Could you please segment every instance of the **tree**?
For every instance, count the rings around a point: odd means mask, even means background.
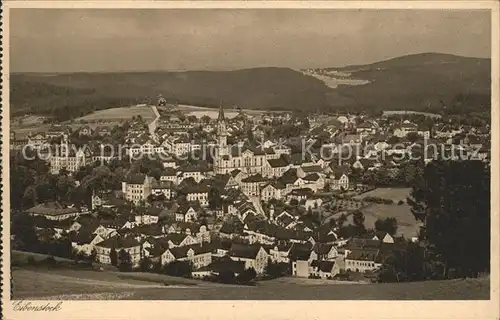
[[[97,252],[95,248],[94,249],[93,248],[89,257],[89,261],[92,262],[97,262]]]
[[[209,208],[213,210],[220,209],[222,205],[222,201],[220,192],[218,188],[213,187],[209,189],[208,198]]]
[[[120,271],[131,271],[132,267],[131,257],[129,253],[123,249],[121,249],[118,254],[118,258],[119,262],[118,267]]]
[[[220,282],[230,284],[235,282],[235,274],[233,271],[229,270],[221,270],[217,276],[217,278]]]
[[[398,227],[397,220],[397,219],[392,217],[390,218],[379,218],[375,223],[375,230],[378,231],[386,232],[392,236],[395,235]]]
[[[142,272],[146,272],[152,270],[154,266],[152,260],[147,257],[143,257],[145,258],[141,259],[139,268]]]
[[[116,251],[113,247],[112,249],[111,247],[110,256],[111,265],[116,266],[118,265],[118,256]]]
[[[13,244],[15,249],[21,250],[32,251],[36,251],[40,242],[36,233],[34,221],[32,217],[27,214],[23,213],[12,214],[11,227],[11,233],[14,238]]]
[[[180,261],[176,260],[165,265],[163,271],[167,274],[172,276],[181,277],[191,277],[192,268],[192,264],[188,262],[184,261]]]
[[[205,115],[201,117],[201,121],[206,124],[207,124],[209,123],[211,119],[208,115]]]
[[[364,225],[365,218],[362,212],[358,210],[356,210],[353,214],[353,223],[355,228],[356,228],[358,236],[364,234],[366,231],[366,229]]]
[[[275,263],[273,262],[269,259],[268,263],[264,270],[264,273],[272,277],[273,278],[278,278],[284,276],[286,276],[289,272],[288,264],[284,263]]]
[[[420,239],[425,248],[426,259],[432,276],[449,277],[449,272],[453,269],[455,276],[476,276],[481,272],[489,272],[490,259],[490,167],[480,161],[471,160],[461,161],[447,161],[437,160],[428,164],[425,168],[423,177],[417,181],[412,190],[408,201],[417,220],[423,222],[423,226],[420,232]]]
[[[347,218],[344,213],[342,213],[337,220],[337,224],[339,228],[342,227],[347,220]]]

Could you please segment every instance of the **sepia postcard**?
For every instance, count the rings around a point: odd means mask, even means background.
[[[2,5],[2,182],[2,319],[499,319],[499,39],[499,2],[493,1],[55,1],[8,1]]]

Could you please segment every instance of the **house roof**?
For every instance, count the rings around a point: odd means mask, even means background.
[[[244,226],[242,222],[238,220],[237,221],[227,222],[229,221],[224,222],[220,230],[219,231],[220,233],[229,234],[240,234],[243,232],[243,228]]]
[[[235,257],[251,259],[255,259],[262,246],[260,245],[249,245],[237,244],[233,244],[228,252],[229,255]]]
[[[162,176],[176,176],[177,174],[177,170],[173,168],[169,167],[168,167],[164,169],[161,175]]]
[[[308,188],[301,188],[299,189],[293,189],[290,193],[290,195],[295,196],[310,196],[314,193],[312,189]]]
[[[195,271],[212,271],[218,273],[219,273],[223,271],[231,271],[235,273],[236,274],[242,273],[244,271],[245,267],[245,262],[243,261],[236,261],[232,260],[229,256],[225,256],[215,260],[209,265],[201,268]]]
[[[311,173],[313,174],[309,174],[301,179],[304,179],[302,180],[311,181],[316,181],[321,178],[320,177],[318,174],[319,173]]]
[[[152,188],[157,189],[171,189],[173,188],[173,184],[172,181],[159,181],[155,179],[153,179],[152,186]]]
[[[134,238],[130,237],[113,236],[95,245],[101,247],[119,249],[124,248],[128,248],[138,246],[141,244]]]
[[[179,233],[171,233],[165,238],[169,241],[170,241],[176,245],[177,245],[181,244],[188,235]]]
[[[314,260],[311,263],[312,268],[313,267],[317,267],[321,272],[331,272],[335,264],[335,261],[322,261]]]
[[[79,212],[78,208],[73,207],[71,208],[63,207],[60,203],[56,202],[45,202],[47,203],[42,203],[35,206],[27,210],[28,213],[54,216],[73,213]]]
[[[281,190],[286,188],[287,187],[280,182],[278,181],[273,181],[269,183],[264,186],[263,189],[269,186],[270,186],[276,189]]]
[[[376,262],[379,251],[378,249],[354,249],[347,255],[346,259],[352,260],[371,261]]]
[[[310,256],[312,249],[312,244],[308,242],[308,243],[303,244],[299,244],[295,243],[293,244],[289,254],[289,258],[292,260],[308,260]]]
[[[237,169],[234,170],[229,173],[231,174],[233,178],[237,176],[238,174],[242,172],[241,170]]]
[[[256,174],[251,176],[250,176],[241,180],[244,183],[254,183],[267,181],[266,177],[265,179],[261,174]]]
[[[318,165],[312,165],[310,166],[302,166],[301,169],[303,172],[308,173],[319,173],[323,171],[322,167]]]
[[[286,158],[281,156],[277,159],[269,159],[267,160],[269,164],[272,168],[279,168],[288,166],[289,164]]]
[[[126,182],[129,184],[144,184],[144,182],[147,176],[146,175],[141,173],[136,173],[138,174],[131,174],[126,177]]]

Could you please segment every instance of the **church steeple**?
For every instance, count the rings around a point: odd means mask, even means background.
[[[219,123],[221,122],[225,122],[225,118],[224,113],[222,102],[220,104],[218,117],[218,121]]]
[[[217,134],[218,144],[219,154],[221,155],[225,155],[228,153],[227,146],[227,134],[228,136],[227,129],[226,120],[224,114],[222,103],[220,105],[218,118],[217,125]]]

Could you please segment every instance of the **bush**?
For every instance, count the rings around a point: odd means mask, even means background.
[[[399,200],[398,203],[398,205],[401,205],[405,203],[405,201],[401,200]]]
[[[365,197],[363,200],[367,202],[370,202],[380,204],[392,204],[395,202],[391,199],[384,199],[379,197],[375,197],[369,196],[370,197]]]

